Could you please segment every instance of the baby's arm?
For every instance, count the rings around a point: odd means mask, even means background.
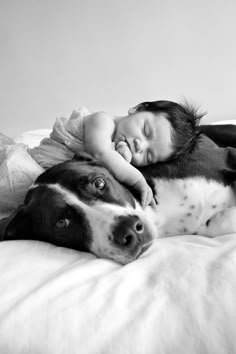
[[[138,191],[141,195],[141,204],[144,206],[148,205],[152,202],[153,198],[153,194],[151,188],[147,183],[144,177],[139,170],[127,162],[118,152],[113,150],[109,150],[100,155],[99,159],[100,158],[111,172],[119,181],[132,187]]]
[[[112,137],[115,128],[115,124],[112,117],[105,113],[99,112],[86,117],[84,122],[85,140],[85,145],[86,151],[90,153],[95,157],[103,161],[106,166],[119,181],[132,187],[139,191],[141,195],[141,201],[143,206],[150,204],[153,198],[152,191],[142,174],[133,166],[128,163],[120,153],[112,149]]]

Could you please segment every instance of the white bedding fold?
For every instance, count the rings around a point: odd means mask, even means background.
[[[197,236],[181,236],[157,240],[150,250],[145,253],[139,260],[125,266],[118,265],[113,261],[98,259],[93,255],[56,247],[39,242],[27,241],[14,241],[2,243],[0,249],[0,278],[1,296],[0,319],[0,353],[90,354],[157,354],[181,353],[201,354],[230,354],[236,352],[236,234],[210,239]]]
[[[27,191],[36,178],[45,170],[37,164],[35,160],[31,157],[27,151],[27,146],[23,144],[14,144],[12,145],[7,145],[3,146],[0,150],[0,219],[4,217],[9,215],[16,207],[23,203],[25,195]]]

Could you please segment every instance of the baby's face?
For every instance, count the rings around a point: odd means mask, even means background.
[[[113,140],[116,144],[120,141],[126,141],[132,154],[131,164],[135,166],[143,166],[166,160],[173,152],[173,146],[171,138],[171,125],[165,115],[160,113],[156,114],[146,111],[139,112],[123,117],[117,122]]]

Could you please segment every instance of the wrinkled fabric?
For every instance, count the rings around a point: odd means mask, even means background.
[[[9,145],[14,144],[14,140],[8,137],[1,133],[0,134],[0,152],[1,150],[5,145]]]
[[[77,111],[73,111],[69,119],[64,117],[57,118],[50,136],[42,140],[39,146],[29,149],[29,153],[40,166],[46,169],[51,167],[59,163],[72,159],[76,152],[85,151],[84,136],[84,130],[83,121],[84,117],[91,113],[88,109],[82,108]]]
[[[29,188],[38,176],[47,168],[64,161],[72,159],[76,151],[84,151],[84,139],[83,118],[90,113],[89,109],[82,108],[77,111],[73,111],[69,119],[63,117],[56,120],[52,131],[44,129],[24,133],[13,140],[0,133],[0,219],[7,216],[17,207],[23,203],[25,195]]]
[[[44,169],[37,164],[35,160],[31,157],[27,151],[28,148],[27,145],[21,144],[13,144],[11,145],[4,145],[0,150],[0,219],[7,216],[18,206],[23,203],[26,193],[31,185],[35,180],[44,170]]]
[[[9,354],[30,354],[34,353],[55,354],[181,354],[232,354],[236,352],[236,235],[229,235],[211,239],[199,236],[180,236],[156,240],[152,247],[137,260],[125,266],[119,265],[113,261],[100,259],[90,254],[62,248],[38,241],[5,241],[0,244],[0,353]]]

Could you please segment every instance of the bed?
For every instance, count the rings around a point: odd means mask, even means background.
[[[212,239],[191,235],[157,239],[150,249],[137,260],[125,266],[120,265],[110,260],[98,259],[94,255],[58,247],[38,241],[9,241],[0,243],[0,354],[35,354],[78,354],[180,354],[184,353],[197,354],[228,354],[236,353],[236,233]],[[20,149],[15,150],[14,144],[9,143],[10,158],[9,163],[13,164],[24,162],[31,168],[24,144],[33,146],[51,131],[45,130],[24,133],[15,139]],[[0,218],[8,215],[11,209],[23,198],[24,191],[21,187],[15,200],[4,186],[6,180],[0,174]],[[34,165],[35,176],[41,172],[39,166]]]

